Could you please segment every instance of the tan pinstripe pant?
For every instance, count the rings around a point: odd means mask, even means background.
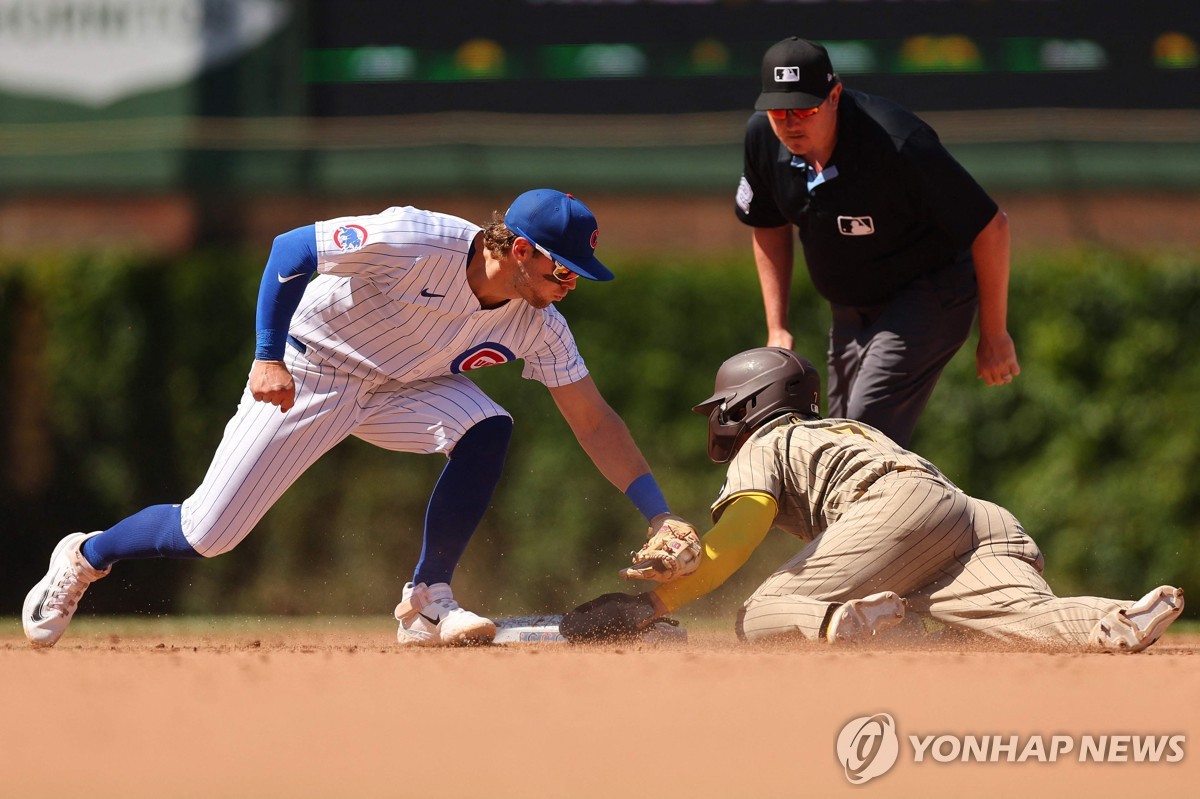
[[[816,641],[830,605],[889,589],[906,598],[910,609],[951,626],[977,631],[994,637],[1043,644],[1084,645],[1094,624],[1111,611],[1130,603],[1095,597],[1057,598],[1042,577],[1043,559],[1037,546],[1010,512],[993,503],[972,498],[930,474],[905,470],[881,478],[834,523],[769,578],[746,601],[737,621],[739,634],[750,640],[797,633]]]

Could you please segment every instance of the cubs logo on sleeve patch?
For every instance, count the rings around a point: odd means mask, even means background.
[[[872,217],[868,216],[838,216],[837,221],[840,233],[847,236],[857,236],[872,235],[875,231]]]
[[[350,252],[359,249],[365,245],[367,240],[367,232],[364,227],[354,224],[339,226],[332,235],[334,245],[342,252]]]
[[[491,342],[486,342],[475,346],[453,359],[450,366],[451,373],[457,374],[467,371],[511,362],[517,359],[514,353],[502,344]]]

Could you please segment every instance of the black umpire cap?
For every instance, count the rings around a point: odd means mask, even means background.
[[[827,51],[822,45],[796,37],[789,37],[770,47],[764,55],[761,68],[762,91],[755,104],[755,110],[762,111],[772,109],[807,109],[821,105],[839,78],[833,70]]]

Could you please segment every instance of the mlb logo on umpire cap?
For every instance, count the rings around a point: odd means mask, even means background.
[[[773,109],[804,109],[817,107],[822,104],[838,80],[825,48],[817,43],[795,37],[790,37],[777,43],[767,50],[762,60],[761,73],[762,91],[755,103],[755,110],[762,111]]]

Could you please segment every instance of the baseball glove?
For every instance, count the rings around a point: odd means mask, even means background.
[[[651,528],[648,541],[640,550],[631,554],[633,565],[620,571],[621,576],[630,579],[647,580],[664,583],[692,573],[700,566],[702,547],[696,527],[677,517],[667,517],[656,530]]]
[[[607,593],[587,602],[564,615],[560,621],[559,632],[570,642],[608,642],[634,639],[655,621],[656,612],[647,594],[634,595],[619,593]]]

